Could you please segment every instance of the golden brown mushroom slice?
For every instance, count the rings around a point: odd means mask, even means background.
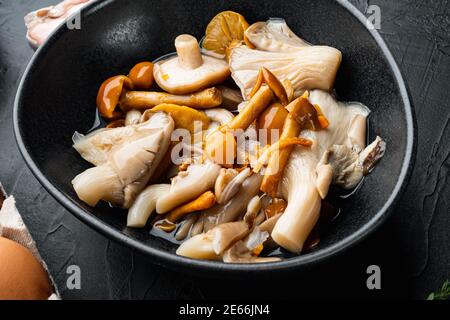
[[[202,54],[199,47],[197,39],[190,35],[185,34],[178,36],[175,40],[175,44],[177,55],[155,63],[154,68],[154,76],[155,80],[159,86],[168,92],[175,94],[182,94],[191,93],[221,83],[228,78],[230,74],[229,67],[226,61]]]

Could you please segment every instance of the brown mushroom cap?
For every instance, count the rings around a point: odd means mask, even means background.
[[[229,67],[226,61],[209,56],[202,55],[196,39],[192,36],[184,34],[177,37],[175,41],[175,45],[177,50],[177,55],[155,63],[154,68],[154,76],[155,80],[160,87],[166,91],[175,94],[182,94],[191,93],[220,83],[226,80],[230,74]]]

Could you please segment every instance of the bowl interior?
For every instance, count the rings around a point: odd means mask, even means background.
[[[157,257],[156,261],[162,263],[181,258],[172,255],[176,247],[168,242],[149,235],[149,229],[135,230],[126,228],[126,212],[102,204],[95,208],[88,207],[79,200],[72,188],[71,179],[90,166],[73,150],[71,137],[75,131],[86,132],[92,127],[95,117],[95,99],[98,87],[104,79],[117,74],[126,74],[135,63],[144,60],[152,60],[164,54],[174,51],[173,40],[180,33],[190,33],[201,39],[208,22],[216,13],[225,10],[233,10],[241,13],[251,22],[282,16],[295,32],[313,44],[325,44],[341,49],[344,58],[336,83],[336,90],[340,100],[360,101],[371,108],[369,135],[371,141],[378,134],[386,140],[387,151],[383,159],[350,200],[342,202],[342,213],[325,236],[316,250],[308,254],[288,259],[287,264],[299,265],[306,261],[314,261],[315,257],[331,254],[330,248],[349,241],[356,232],[376,224],[375,217],[398,190],[399,177],[410,159],[406,159],[412,119],[406,112],[410,107],[402,94],[398,81],[383,51],[362,23],[344,7],[335,2],[323,0],[299,1],[213,1],[201,0],[170,1],[121,0],[117,1],[101,1],[85,10],[81,17],[81,30],[69,30],[64,26],[38,51],[24,77],[16,102],[16,133],[25,158],[39,179],[53,195],[81,219],[111,236]],[[197,262],[209,266],[215,263]]]

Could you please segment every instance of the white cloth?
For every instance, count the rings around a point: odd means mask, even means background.
[[[13,196],[7,197],[0,183],[0,197],[6,198],[3,202],[0,211],[0,236],[16,242],[29,249],[34,256],[40,261],[47,273],[49,273],[48,268],[46,264],[43,260],[38,251],[36,244],[23,221],[21,216],[15,205],[15,200]],[[49,275],[53,285],[54,293],[49,298],[49,300],[59,300],[60,296],[54,281],[50,274]]]

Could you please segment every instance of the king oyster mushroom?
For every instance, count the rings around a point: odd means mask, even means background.
[[[133,203],[137,195],[146,185],[167,150],[170,143],[170,137],[174,129],[174,122],[170,116],[162,112],[156,112],[146,122],[121,128],[107,129],[101,130],[98,134],[108,141],[107,132],[113,137],[120,135],[120,139],[111,144],[107,151],[99,152],[101,158],[93,157],[98,166],[87,170],[73,179],[72,184],[79,198],[90,206],[95,206],[101,199],[124,208],[129,208]],[[125,136],[121,131],[125,129],[127,130]],[[87,158],[85,153],[83,157]]]
[[[206,55],[202,55],[197,39],[190,35],[184,34],[179,36],[175,40],[175,44],[177,55],[161,61],[154,63],[154,76],[155,80],[159,86],[168,92],[175,94],[182,94],[191,93],[223,82],[230,74],[228,64],[223,60]]]
[[[284,19],[277,18],[273,18],[265,22],[256,22],[246,29],[245,34],[246,39],[258,50],[274,52],[290,52],[297,51],[298,49],[310,45],[299,37],[289,28]]]
[[[352,188],[361,179],[364,166],[371,167],[383,154],[385,147],[384,142],[379,138],[372,144],[362,151],[365,146],[362,136],[365,136],[366,124],[365,120],[369,113],[369,109],[358,103],[345,104],[337,101],[328,93],[320,90],[315,90],[310,93],[309,99],[311,103],[319,105],[323,113],[330,122],[326,129],[317,131],[303,130],[299,136],[313,141],[313,145],[309,148],[297,146],[292,152],[285,168],[279,187],[281,194],[288,202],[286,209],[276,223],[271,235],[276,243],[289,251],[297,253],[301,252],[304,243],[318,219],[321,206],[321,200],[327,195],[329,184],[333,181],[346,188]]]
[[[261,67],[264,67],[271,71],[281,82],[289,81],[294,90],[294,97],[300,96],[305,90],[312,89],[332,90],[337,71],[340,65],[342,59],[342,55],[340,51],[334,48],[326,46],[307,46],[299,48],[295,51],[289,52],[271,52],[251,49],[244,44],[233,49],[229,61],[232,77],[241,90],[244,97],[248,97],[257,80],[258,74]]]

